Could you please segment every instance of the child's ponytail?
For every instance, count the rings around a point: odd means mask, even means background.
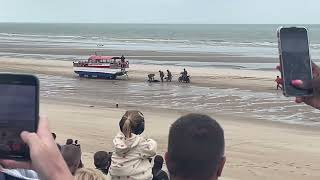
[[[143,114],[139,111],[135,110],[128,110],[130,111],[126,111],[126,112],[122,117],[119,123],[120,128],[121,132],[125,135],[126,138],[131,138],[131,135],[134,134],[138,135],[144,132],[144,118]]]
[[[131,121],[129,117],[128,116],[124,123],[122,129],[122,131],[126,138],[130,138],[131,136],[132,130],[131,125]]]

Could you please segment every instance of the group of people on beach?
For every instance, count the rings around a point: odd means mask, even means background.
[[[77,141],[77,140],[67,139],[66,144],[61,147],[58,143],[57,145],[69,169],[71,174],[75,175],[76,179],[87,179],[79,176],[91,175],[99,179],[124,179],[120,177],[124,175],[137,179],[150,179],[151,176],[153,180],[169,180],[168,176],[166,172],[162,170],[164,160],[162,156],[156,154],[157,143],[151,139],[146,139],[139,135],[144,131],[144,124],[140,124],[137,131],[133,132],[130,136],[125,139],[125,133],[127,137],[130,132],[122,132],[126,130],[129,130],[127,126],[128,117],[133,118],[129,121],[135,122],[144,123],[144,118],[141,112],[137,111],[127,111],[120,121],[120,129],[124,129],[118,133],[114,139],[114,144],[115,148],[113,152],[102,151],[98,151],[93,155],[95,169],[84,168],[81,158],[81,148]],[[52,133],[55,141],[56,135]],[[140,153],[142,157],[137,157]],[[153,167],[151,168],[152,160],[153,162]]]
[[[31,162],[21,162],[10,160],[0,160],[1,170],[0,179],[6,176],[20,173],[19,179],[23,179],[21,174],[34,177],[25,179],[60,180],[102,180],[108,178],[114,180],[145,180],[160,179],[165,180],[169,178],[162,169],[163,159],[161,156],[156,156],[157,152],[157,143],[154,139],[147,138],[142,135],[146,126],[145,118],[142,112],[134,110],[126,111],[119,122],[119,133],[115,135],[113,141],[114,149],[112,153],[104,151],[99,151],[94,154],[94,163],[97,169],[86,168],[81,162],[81,148],[77,141],[68,140],[65,146],[57,145],[54,139],[56,137],[50,131],[47,119],[43,117],[40,118],[37,133],[25,132],[21,132],[21,138],[28,146],[30,150]],[[170,180],[216,180],[221,176],[224,165],[226,161],[225,152],[225,142],[223,129],[218,122],[207,115],[199,114],[188,114],[177,119],[171,126],[168,135],[168,142],[167,151],[164,157],[169,174]],[[312,96],[302,97],[296,97],[296,103],[305,103],[317,109],[320,109],[320,68],[313,63],[313,69],[314,79],[310,82],[304,82],[300,80],[296,80],[292,81],[292,85],[299,88],[314,89],[316,93]],[[149,159],[155,157],[153,168]]]
[[[167,82],[171,82],[173,77],[173,76],[170,70],[167,70],[167,75],[165,78],[165,73],[161,70],[159,70],[159,75],[161,83],[162,81],[163,83],[165,79]],[[181,75],[178,80],[180,81],[178,82],[190,82],[188,73],[185,68],[184,68],[182,72],[180,73]],[[155,80],[155,74],[148,74],[148,81],[151,82],[157,82],[159,81]]]
[[[172,80],[172,75],[171,71],[167,70],[167,74],[166,78],[165,75],[163,71],[159,70],[160,81],[163,82],[164,82],[165,79],[167,82],[171,82]],[[151,82],[160,82],[157,80],[155,80],[155,74],[148,74],[148,81]]]

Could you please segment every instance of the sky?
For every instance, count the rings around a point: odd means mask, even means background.
[[[194,24],[318,24],[320,15],[320,0],[0,0],[0,22],[40,22],[63,23],[162,23],[169,24],[173,23]]]

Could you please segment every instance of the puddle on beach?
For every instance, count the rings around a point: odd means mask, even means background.
[[[247,90],[240,90],[236,88],[232,89],[222,89],[211,87],[201,87],[190,84],[160,83],[151,84],[142,82],[115,81],[111,81],[95,79],[91,79],[69,78],[57,76],[39,75],[41,86],[41,95],[44,97],[69,99],[86,104],[114,104],[139,105],[147,107],[155,107],[182,110],[205,113],[222,113],[236,116],[239,114],[244,117],[252,117],[258,119],[265,120],[280,121],[288,123],[312,125],[320,125],[318,116],[320,112],[301,104],[296,104],[289,98],[283,97],[281,93],[255,92]]]

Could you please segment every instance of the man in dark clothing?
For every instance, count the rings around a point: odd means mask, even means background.
[[[94,164],[96,168],[96,169],[100,170],[103,174],[108,175],[109,168],[111,164],[111,157],[109,153],[104,151],[99,151],[94,154]]]
[[[172,75],[170,71],[168,69],[167,71],[167,81],[170,81],[171,83],[172,79]]]
[[[163,82],[164,74],[164,72],[160,70],[159,71],[161,82]]]
[[[188,75],[188,73],[184,67],[183,75],[186,76]]]
[[[153,179],[154,180],[167,180],[169,179],[167,174],[166,172],[162,170],[163,163],[164,161],[162,156],[158,155],[156,157],[155,155],[154,161],[154,165],[152,169]]]

